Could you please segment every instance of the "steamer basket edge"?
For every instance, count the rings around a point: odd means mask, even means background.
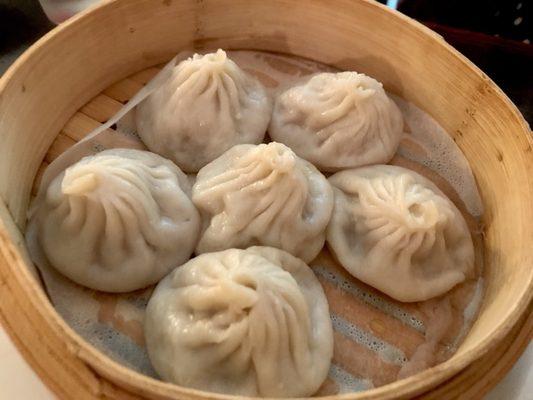
[[[114,363],[79,338],[58,316],[27,269],[26,264],[28,259],[23,248],[20,234],[9,213],[13,215],[19,226],[23,227],[23,215],[29,194],[8,179],[16,166],[0,162],[0,193],[7,206],[1,214],[4,226],[0,225],[0,291],[4,300],[0,306],[0,318],[25,356],[36,370],[59,395],[78,393],[88,398],[93,398],[104,392],[118,394],[122,391],[112,383],[107,381],[106,377],[134,393],[169,398],[185,397],[192,398],[208,398],[223,397],[190,390],[185,390],[140,376]],[[15,108],[9,104],[8,96],[15,95],[22,101],[31,66],[38,67],[51,61],[46,52],[54,49],[71,34],[77,38],[91,23],[101,27],[109,14],[116,19],[108,18],[111,24],[133,18],[143,11],[148,14],[168,11],[165,7],[198,15],[209,12],[216,13],[217,6],[212,1],[201,4],[183,1],[167,6],[165,2],[146,1],[128,2],[119,0],[110,2],[84,13],[48,34],[22,56],[0,81],[0,130],[4,126],[17,128],[16,116],[2,113]],[[484,82],[487,96],[505,107],[501,114],[515,134],[509,141],[515,145],[503,151],[502,158],[511,159],[512,151],[518,148],[522,152],[515,155],[519,161],[510,165],[519,164],[525,169],[533,166],[531,146],[527,125],[514,106],[497,87],[467,60],[443,42],[436,34],[407,18],[368,1],[349,2],[338,1],[339,9],[344,9],[353,19],[357,11],[370,16],[376,15],[384,21],[408,25],[407,31],[438,48]],[[531,273],[524,276],[527,284],[523,285],[505,319],[487,336],[447,362],[413,377],[384,387],[360,394],[338,396],[344,398],[387,398],[411,396],[422,392],[458,372],[498,343],[526,309],[531,300],[532,278]],[[77,103],[61,106],[57,116],[46,121],[44,140],[37,144],[37,153],[44,153],[53,138],[70,115],[86,101],[115,80],[137,70],[164,60],[173,53],[163,46],[157,54],[149,56],[129,65],[120,65],[111,75],[94,87],[84,88],[82,98]],[[517,203],[525,222],[533,218],[533,185],[530,178],[516,173],[518,181],[514,184],[522,185],[524,198]],[[520,265],[531,265],[532,256],[522,241],[532,238],[532,227],[525,225],[517,248],[520,252]],[[238,37],[233,42],[250,46],[257,44],[271,50],[276,38],[256,43],[250,38],[247,42]],[[311,11],[300,9],[301,14],[327,10],[326,2],[317,0],[312,2]],[[36,166],[30,165],[21,174],[26,173],[25,181],[35,176]],[[191,42],[205,44],[205,37],[196,37],[193,28]],[[312,56],[309,48],[302,45],[299,55]],[[298,8],[293,2],[277,1],[277,5]],[[232,6],[243,9],[245,2],[233,2]],[[424,98],[412,96],[419,105]],[[261,9],[257,1],[249,7]],[[292,46],[299,44],[297,38],[292,38]],[[333,61],[329,52],[324,61]],[[118,12],[126,13],[121,21]],[[16,311],[23,311],[21,316],[14,315]],[[40,327],[34,331],[27,325]],[[459,139],[457,144],[467,146]],[[270,14],[276,13],[272,5]],[[55,371],[62,367],[62,374]],[[477,102],[482,106],[483,98]],[[104,20],[98,24],[98,17]],[[14,157],[5,159],[16,161]],[[466,128],[463,133],[468,136]]]

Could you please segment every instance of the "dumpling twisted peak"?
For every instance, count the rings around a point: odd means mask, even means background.
[[[400,301],[421,301],[443,294],[472,273],[474,264],[474,254],[473,243],[465,220],[451,201],[430,181],[414,172],[403,168],[386,165],[377,165],[339,172],[329,178],[335,192],[335,205],[327,236],[328,244],[343,266],[356,277]]]
[[[174,85],[176,88],[175,96],[188,95],[211,97],[216,97],[219,101],[220,112],[228,114],[220,117],[225,118],[233,117],[237,119],[241,119],[241,102],[246,101],[246,97],[253,92],[244,84],[250,78],[231,60],[227,56],[223,50],[219,49],[216,53],[212,53],[204,55],[195,54],[193,57],[179,65],[174,72],[172,77]],[[177,101],[189,102],[192,107],[197,99],[186,97]]]
[[[190,186],[185,175],[172,163],[152,153],[134,150],[114,149],[84,158],[54,179],[42,197],[38,198],[30,223],[36,227],[37,239],[47,259],[56,269],[79,284],[99,290],[114,292],[123,292],[145,287],[158,281],[172,268],[188,259],[195,246],[200,226],[200,217],[190,199]]]
[[[148,352],[154,366],[164,379],[183,385],[213,392],[237,395],[280,397],[312,395],[326,378],[333,351],[333,337],[327,302],[320,284],[307,265],[289,254],[277,249],[265,247],[252,247],[246,250],[229,249],[221,252],[204,254],[193,259],[173,272],[158,285],[148,305],[145,326]]]
[[[219,49],[214,53],[210,53],[203,56],[198,54],[193,54],[191,65],[205,62],[207,67],[212,69],[214,71],[219,71],[222,69],[230,67],[237,68],[236,64],[228,58],[226,53],[223,49]]]
[[[385,92],[381,83],[365,75],[354,72],[342,72],[338,73],[321,73],[313,76],[307,82],[287,89],[276,98],[273,115],[269,128],[269,134],[275,140],[287,144],[300,156],[313,163],[320,169],[329,171],[375,163],[384,163],[390,160],[398,147],[403,129],[403,118],[398,108]]]
[[[331,214],[333,200],[332,191],[326,179],[310,164],[296,156],[290,149],[282,144],[273,142],[268,144],[236,146],[202,169],[193,188],[193,201],[202,213],[203,221],[203,233],[196,249],[197,253],[221,250],[233,247],[244,248],[254,244],[268,245],[280,248],[307,261],[311,260],[318,254],[325,240],[325,228]]]
[[[196,172],[202,167],[236,144],[249,143],[260,143],[264,136],[271,114],[272,104],[265,90],[257,80],[242,70],[229,58],[222,49],[217,52],[203,55],[195,55],[176,66],[169,80],[153,93],[137,107],[136,121],[139,134],[149,149],[170,158],[186,172]]]
[[[438,224],[447,222],[453,215],[450,203],[433,191],[417,183],[413,176],[408,173],[399,177],[386,176],[370,179],[361,183],[361,193],[358,199],[360,206],[355,215],[365,219],[365,224],[370,227],[375,226],[385,226],[379,222],[387,221],[386,226],[393,230],[402,229],[409,232],[426,232],[436,228]]]
[[[338,120],[354,110],[364,113],[362,108],[366,107],[373,111],[364,101],[370,102],[379,90],[383,91],[381,83],[365,75],[352,72],[342,72],[335,74],[318,74],[309,80],[307,90],[299,92],[294,91],[287,94],[295,100],[301,103],[301,108],[296,112],[290,114],[286,121],[291,122],[303,118],[306,126],[315,130],[317,135],[325,134],[324,128]],[[316,113],[318,107],[322,108],[320,113]]]
[[[279,173],[288,173],[295,170],[296,164],[296,155],[287,147],[281,143],[271,142],[272,143],[259,145],[246,157],[252,159],[256,159],[261,163],[265,163],[266,168],[268,168]],[[240,164],[245,164],[249,161],[240,159],[237,163]]]
[[[75,171],[78,173],[73,174],[71,169],[65,176],[62,183],[61,188],[62,193],[68,195],[77,196],[81,196],[88,195],[94,192],[99,185],[98,176],[93,172],[79,173],[83,171]]]

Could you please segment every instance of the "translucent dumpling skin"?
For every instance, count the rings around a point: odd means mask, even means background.
[[[397,300],[407,302],[422,301],[443,294],[472,274],[474,267],[474,247],[468,227],[459,210],[431,181],[408,169],[387,165],[374,165],[340,172],[328,178],[335,192],[335,203],[331,221],[328,227],[327,244],[341,264],[354,276]]]
[[[275,101],[273,114],[269,129],[269,134],[273,140],[284,143],[301,157],[311,162],[321,171],[332,171],[372,164],[387,163],[393,156],[399,145],[403,130],[403,119],[400,111],[393,101],[386,94],[381,83],[365,75],[354,72],[342,72],[338,73],[319,73],[302,84],[291,87],[279,94]]]
[[[34,206],[30,223],[35,227],[37,243],[50,264],[67,277],[80,284],[98,290],[112,292],[126,292],[142,288],[157,282],[171,270],[189,259],[197,242],[200,226],[200,217],[189,196],[191,188],[186,176],[171,162],[155,154],[136,150],[114,149],[104,151],[94,156],[88,156],[70,167],[52,181],[50,185]]]
[[[145,334],[148,352],[153,365],[163,379],[180,385],[223,394],[271,397],[302,397],[314,394],[326,378],[333,353],[333,335],[327,300],[320,284],[309,267],[300,260],[281,250],[265,247],[252,247],[246,250],[233,249],[200,255],[175,270],[159,283],[148,304],[145,319]]]
[[[195,172],[236,144],[251,143],[257,144],[262,142],[270,119],[272,108],[271,101],[261,83],[239,68],[221,49],[216,52],[204,55],[195,55],[177,65],[168,81],[137,106],[135,115],[138,133],[149,149],[172,160],[185,172]]]
[[[202,214],[203,228],[196,252],[200,253],[223,250],[234,247],[245,248],[254,245],[262,245],[280,248],[308,262],[317,256],[325,243],[325,230],[330,218],[333,205],[333,192],[327,180],[313,165],[297,156],[283,144],[272,142],[268,144],[254,145],[240,145],[234,147],[206,166],[198,173],[196,182],[193,188],[193,201]]]

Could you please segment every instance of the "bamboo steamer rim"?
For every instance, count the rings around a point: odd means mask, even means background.
[[[0,265],[4,264],[0,270],[0,286],[15,287],[21,288],[26,295],[26,309],[32,308],[50,317],[46,321],[51,331],[64,340],[64,345],[72,355],[82,361],[94,375],[94,380],[88,380],[82,374],[79,383],[89,393],[95,396],[86,398],[100,398],[105,388],[110,389],[118,382],[128,390],[137,390],[138,394],[154,396],[158,398],[233,399],[247,397],[216,394],[177,386],[142,375],[115,362],[86,342],[65,323],[52,306],[43,290],[27,268],[24,256],[19,254],[20,250],[9,238],[9,231],[4,222],[0,219]],[[529,308],[533,295],[533,279],[529,280],[527,290],[509,313],[506,319],[502,320],[490,335],[474,345],[471,349],[456,356],[445,362],[411,377],[369,391],[323,397],[329,400],[383,399],[398,398],[419,394],[451,377],[485,354],[505,337],[522,315],[532,312]],[[382,14],[408,24],[414,30],[437,41],[466,67],[484,81],[506,104],[525,132],[530,132],[527,123],[510,100],[489,78],[467,59],[445,42],[442,37],[421,24],[400,13],[370,0],[357,0],[364,6],[381,10]],[[69,28],[105,12],[126,2],[122,0],[110,0],[90,8],[49,32],[20,57],[0,79],[0,96],[11,80],[28,60],[39,56],[42,47],[49,42],[68,34]],[[25,357],[38,373],[46,378],[49,374],[39,360],[32,357],[30,349],[16,337],[19,326],[14,319],[0,308],[0,320]],[[527,155],[526,165],[533,171],[533,153]],[[2,202],[0,206],[0,214],[9,212]],[[533,137],[527,136],[528,145],[533,148]],[[528,181],[533,187],[533,178]],[[13,309],[21,305],[14,304]],[[120,398],[125,394],[120,391]],[[129,396],[136,397],[127,392]]]

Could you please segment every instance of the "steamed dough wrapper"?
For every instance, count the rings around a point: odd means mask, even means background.
[[[333,336],[327,300],[320,284],[309,267],[300,260],[283,251],[267,247],[252,247],[246,250],[233,249],[200,255],[175,270],[159,283],[148,304],[145,322],[145,334],[148,352],[155,369],[165,380],[189,387],[223,394],[272,397],[292,397],[309,396],[315,393],[327,376],[333,350]]]
[[[403,130],[403,119],[400,111],[393,101],[386,94],[381,83],[365,75],[354,72],[342,72],[338,73],[321,73],[314,76],[304,83],[287,89],[276,98],[272,119],[269,128],[269,133],[273,140],[284,143],[301,157],[312,163],[319,169],[325,171],[334,171],[371,164],[386,163],[392,158],[399,145]]]
[[[268,144],[254,145],[240,145],[234,147],[206,166],[198,173],[192,196],[194,203],[201,212],[203,221],[203,231],[196,250],[196,254],[233,248],[244,248],[254,245],[264,245],[280,248],[308,262],[315,258],[325,243],[325,230],[330,218],[333,205],[333,192],[325,177],[311,164],[295,155],[289,148],[282,144],[272,142]]]
[[[236,144],[251,143],[257,144],[262,142],[271,116],[272,105],[263,86],[257,80],[240,69],[221,49],[216,52],[204,55],[195,55],[176,66],[169,80],[136,107],[136,123],[139,135],[149,149],[174,161],[184,172],[195,172]]]
[[[343,266],[354,276],[397,300],[406,302],[423,301],[444,293],[473,274],[474,264],[474,247],[466,222],[457,208],[431,181],[408,169],[387,165],[378,165],[339,172],[329,178],[335,192],[335,205],[327,235],[328,245]]]
[[[55,178],[34,206],[30,224],[35,224],[37,240],[42,251],[52,266],[75,282],[93,289],[111,292],[124,292],[139,289],[157,282],[172,269],[188,260],[195,247],[200,227],[200,217],[190,199],[190,186],[186,176],[171,162],[155,154],[136,150],[114,149],[104,151],[96,155],[85,157]]]

